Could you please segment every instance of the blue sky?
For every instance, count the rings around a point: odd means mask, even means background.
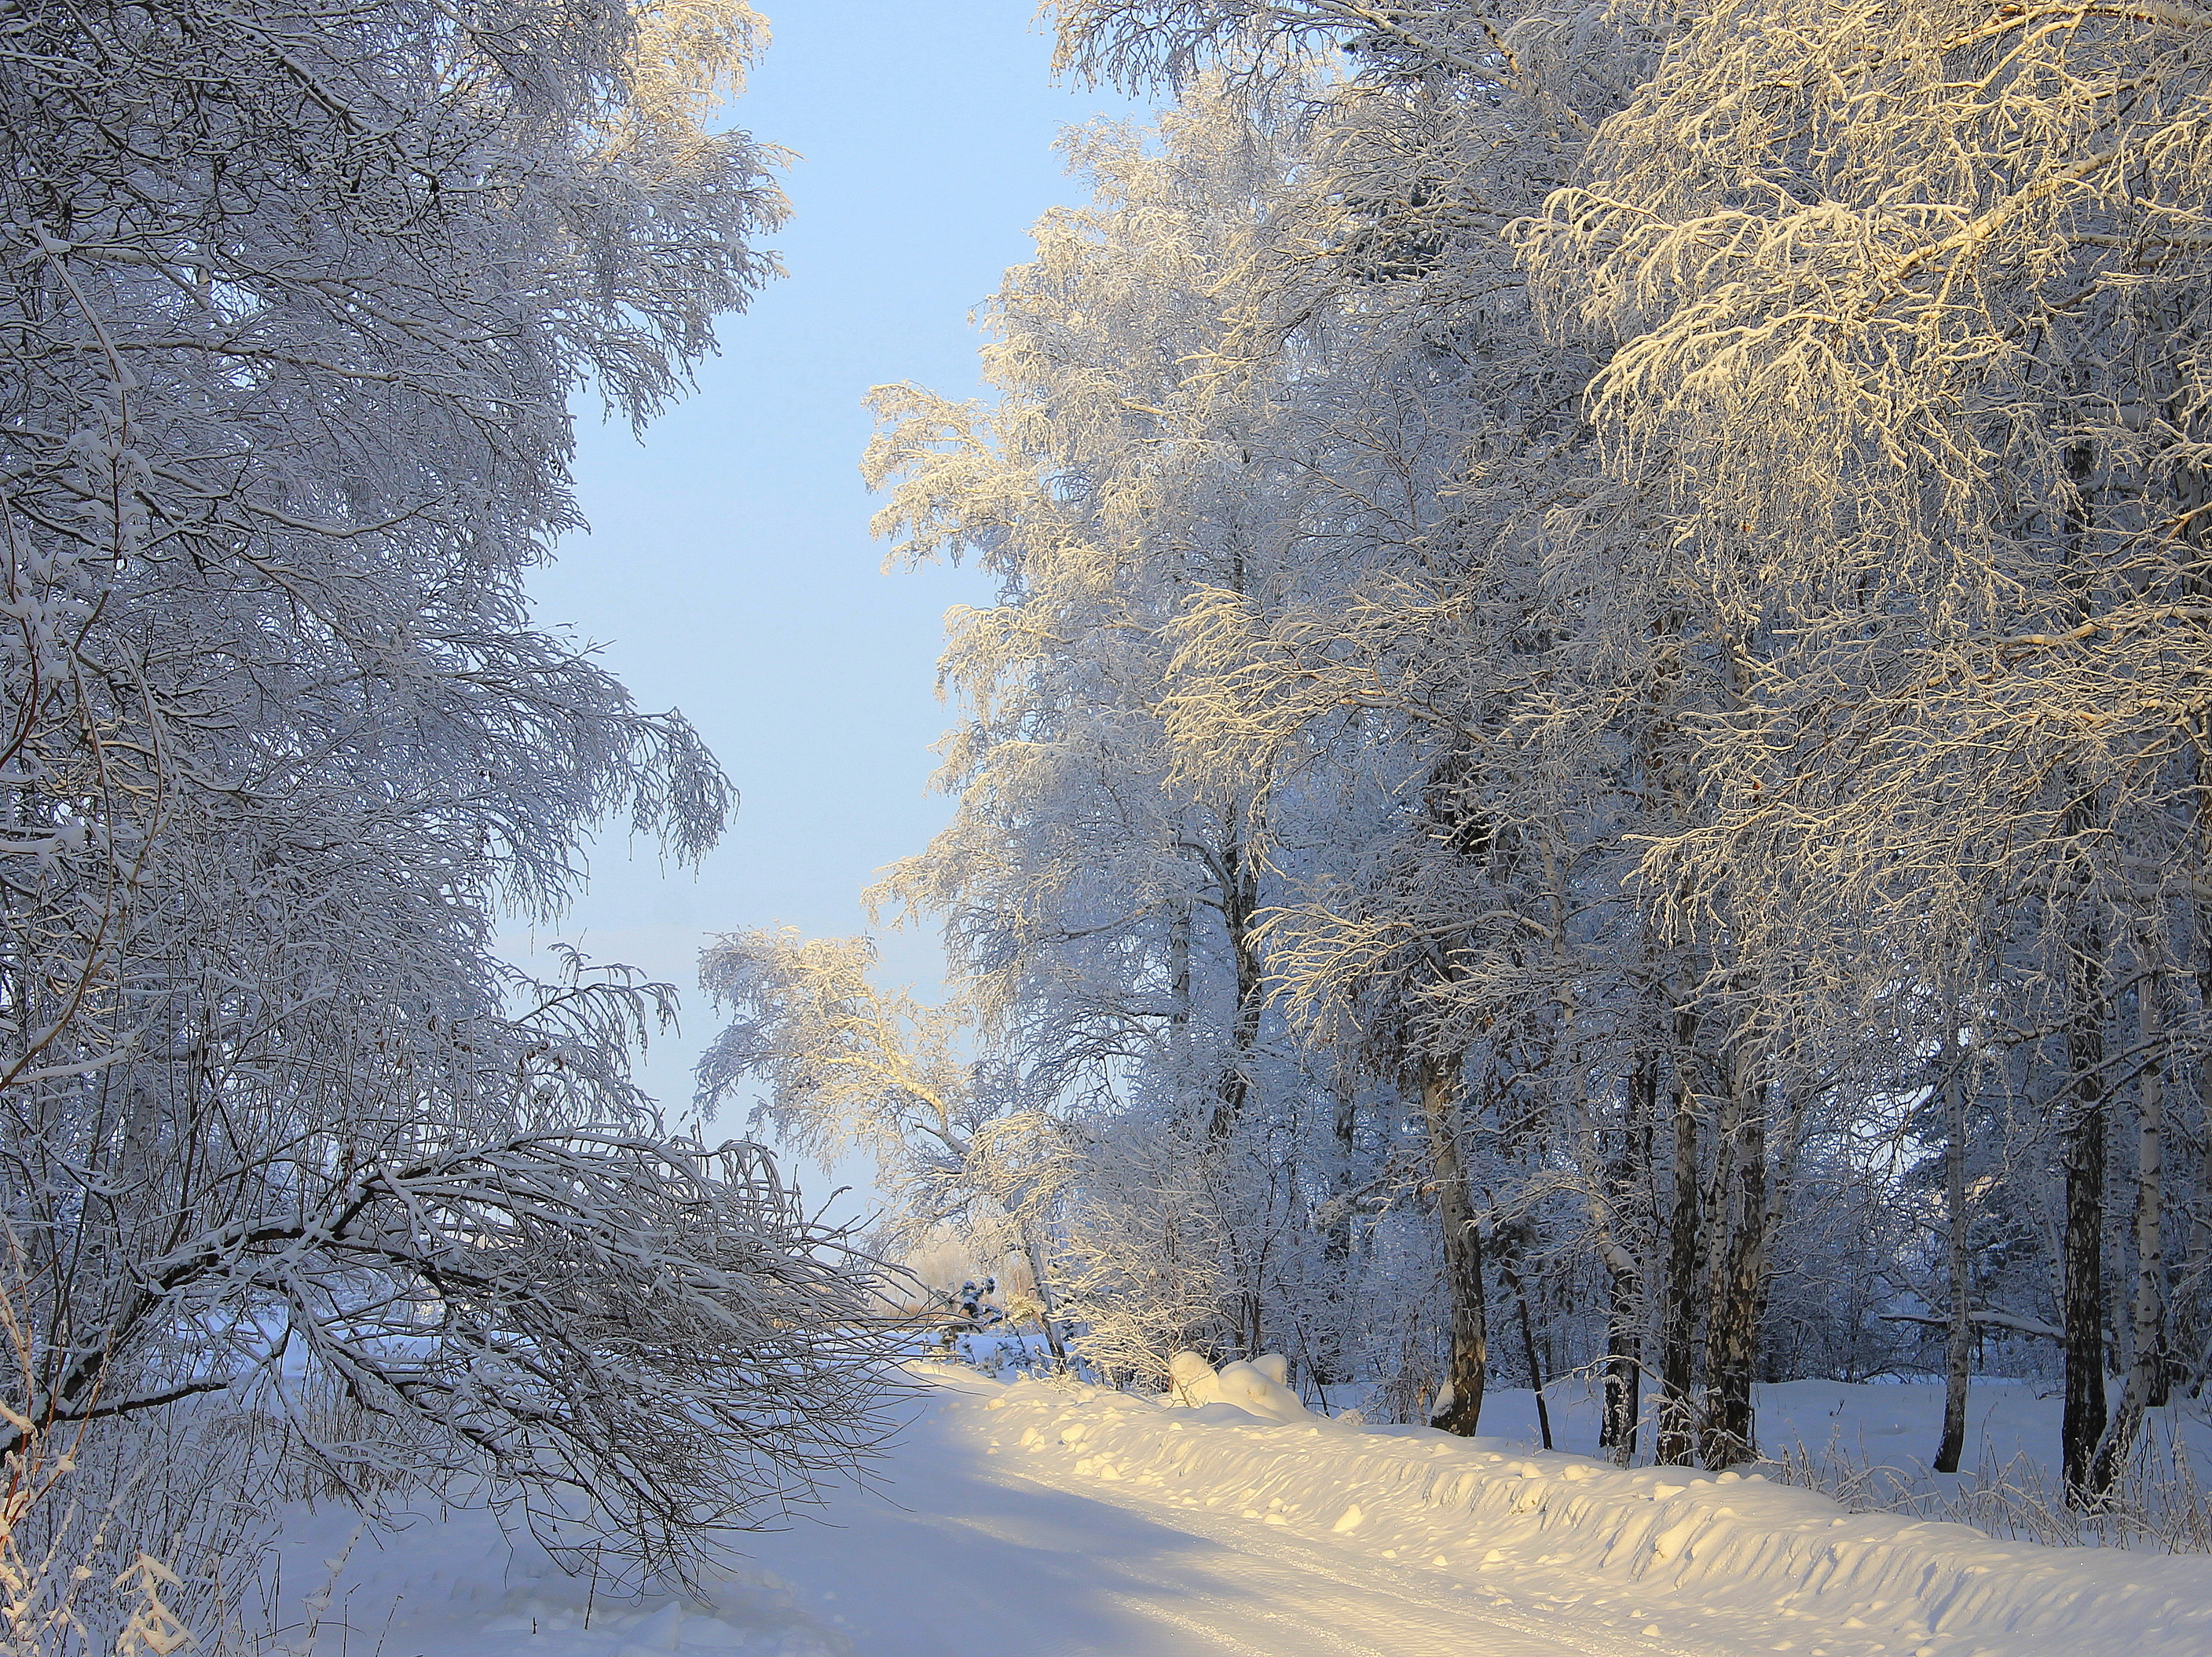
[[[1052,146],[1061,126],[1133,109],[1115,95],[1051,82],[1050,44],[1024,0],[790,0],[768,8],[775,39],[733,112],[738,124],[800,155],[784,180],[796,214],[775,240],[790,274],[721,330],[723,355],[702,367],[698,391],[635,441],[623,428],[586,428],[576,464],[580,501],[594,528],[532,582],[542,623],[568,625],[594,641],[646,707],[679,707],[699,728],[744,794],[735,830],[698,873],[663,870],[654,849],[604,840],[592,855],[591,891],[557,929],[514,934],[508,950],[544,969],[555,938],[692,989],[700,942],[712,932],[785,921],[817,936],[862,929],[858,895],[878,867],[926,844],[947,808],[925,788],[947,714],[932,689],[945,608],[987,598],[986,585],[967,571],[883,574],[856,464],[871,428],[860,398],[871,385],[910,379],[962,395],[975,388],[977,335],[969,315],[1030,249],[1025,229],[1048,205],[1081,198]],[[645,1075],[665,1104],[688,1101],[690,1065],[714,1025],[693,993],[680,1039],[656,1046]],[[939,968],[933,940],[886,938],[887,977],[927,984]]]

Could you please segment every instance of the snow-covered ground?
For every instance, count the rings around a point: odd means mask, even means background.
[[[295,1515],[281,1544],[283,1645],[319,1657],[1367,1657],[1789,1654],[1793,1657],[2197,1657],[2212,1652],[2212,1560],[1996,1543],[1962,1527],[1845,1512],[1822,1496],[1759,1479],[1656,1468],[1624,1472],[1586,1458],[1409,1428],[1372,1429],[1316,1419],[1267,1423],[1217,1405],[1195,1412],[1095,1388],[991,1381],[950,1366],[919,1366],[930,1387],[881,1471],[878,1490],[839,1490],[821,1521],[757,1537],[713,1585],[714,1608],[668,1599],[615,1604],[526,1544],[510,1551],[489,1515],[425,1516],[392,1535],[365,1533],[335,1567],[353,1522],[333,1513]],[[1770,1436],[1787,1423],[1814,1449],[1852,1430],[1850,1405],[1887,1393],[1891,1409],[1863,1408],[1863,1428],[1896,1416],[1908,1437],[1932,1388],[1856,1388],[1804,1381],[1761,1400]],[[2032,1388],[1978,1392],[1993,1435],[2040,1415]],[[1492,1412],[1502,1432],[1521,1428],[1510,1393]],[[1586,1435],[1568,1411],[1561,1435]]]
[[[1823,1380],[1802,1380],[1756,1387],[1759,1442],[1772,1454],[1786,1450],[1907,1469],[1920,1467],[1935,1454],[1942,1423],[1944,1390],[1939,1382],[1854,1384]],[[2062,1400],[2057,1382],[1976,1378],[1970,1387],[1964,1472],[1972,1476],[1982,1465],[1998,1469],[2024,1460],[2049,1471],[2057,1466]],[[2179,1435],[2212,1477],[2212,1399],[2151,1413],[2146,1436],[2159,1443]],[[1599,1419],[1595,1402],[1586,1387],[1561,1385],[1547,1395],[1558,1447],[1587,1451],[1595,1445]],[[1534,1393],[1522,1390],[1494,1390],[1486,1396],[1482,1420],[1486,1433],[1533,1444],[1539,1440]],[[2117,1402],[2120,1384],[2114,1379],[2109,1393]],[[1359,1401],[1346,1388],[1343,1405]]]

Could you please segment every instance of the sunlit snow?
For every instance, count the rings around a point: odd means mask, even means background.
[[[355,1521],[337,1512],[295,1514],[282,1551],[289,1645],[303,1657],[959,1657],[1096,1654],[1097,1657],[1375,1657],[1790,1654],[1795,1657],[2198,1657],[2212,1647],[2212,1560],[2045,1549],[1882,1514],[1852,1515],[1824,1496],[1752,1476],[1611,1465],[1498,1438],[1458,1440],[1425,1428],[1267,1419],[1213,1397],[1195,1406],[1069,1383],[994,1381],[959,1365],[920,1365],[928,1387],[871,1490],[839,1487],[821,1518],[755,1538],[702,1587],[712,1601],[614,1599],[586,1575],[566,1576],[526,1540],[509,1551],[489,1514],[421,1515],[395,1535],[362,1534],[331,1575]],[[1933,1387],[1851,1387],[1817,1382],[1769,1390],[1769,1409],[1807,1436],[1830,1420],[1863,1432],[1918,1425]],[[1997,1404],[2033,1411],[2023,1388],[1993,1388]],[[1507,1424],[1528,1414],[1526,1393],[1498,1399]],[[302,1598],[329,1596],[310,1630]]]

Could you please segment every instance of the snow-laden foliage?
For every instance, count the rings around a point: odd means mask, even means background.
[[[744,4],[264,0],[222,6],[19,2],[0,15],[0,1183],[36,1346],[19,1415],[47,1433],[91,1422],[82,1460],[115,1485],[111,1539],[183,1535],[258,1492],[211,1474],[196,1519],[180,1466],[226,1467],[239,1408],[278,1422],[344,1482],[464,1471],[527,1486],[655,1565],[691,1535],[789,1497],[865,1436],[860,1281],[757,1159],[672,1140],[627,1077],[628,1054],[667,1011],[667,992],[579,962],[560,983],[528,984],[491,953],[497,913],[554,911],[576,880],[578,842],[612,813],[690,859],[718,836],[734,797],[681,716],[647,714],[580,646],[531,626],[524,576],[578,520],[567,469],[579,394],[641,422],[682,388],[714,325],[773,271],[756,240],[783,212],[762,148],[702,124],[762,34]],[[170,1561],[204,1587],[204,1561]]]
[[[750,1083],[758,1086],[750,1125],[828,1168],[856,1150],[874,1158],[878,1184],[897,1200],[889,1237],[909,1245],[958,1222],[987,1258],[1016,1251],[1039,1298],[1036,1310],[1050,1351],[1064,1356],[1039,1220],[1060,1181],[1067,1148],[1063,1126],[1006,1086],[1006,1069],[965,1057],[973,1022],[965,1006],[924,1007],[905,992],[881,990],[868,977],[875,950],[866,938],[805,939],[787,927],[722,936],[701,956],[701,984],[712,1003],[728,1007],[733,1017],[698,1061],[696,1109],[707,1115]]]
[[[2186,7],[1717,7],[1687,32],[1522,239],[1559,331],[1589,330],[1614,347],[1586,398],[1608,478],[1665,518],[1684,627],[1727,671],[1690,735],[1708,800],[1698,820],[1646,846],[1645,888],[1709,933],[1731,907],[1820,1017],[1840,984],[1880,985],[1936,1061],[2045,1115],[2057,1137],[2065,1193],[2055,1316],[2066,1357],[2068,1478],[2103,1486],[2177,1358],[2203,1374],[2202,1332],[2175,1329],[2169,1302],[2196,1300],[2202,1262],[2169,1270],[2162,1162],[2169,1079],[2203,1085],[2206,931],[2201,886],[2206,599],[2203,532],[2206,18]],[[2112,1242],[2133,1282],[2120,1302],[2106,1287],[2107,1161],[2133,1163],[2133,1223]],[[1971,1293],[1960,1238],[1945,1295],[1962,1346]],[[2127,1387],[2106,1431],[2106,1326],[2117,1326]],[[1968,1083],[1946,1079],[1944,1133],[1966,1148]],[[1966,1201],[1965,1169],[1953,1168],[1948,1205]]]
[[[2202,877],[2206,717],[2204,158],[2212,23],[2190,6],[1528,3],[1079,0],[1061,9],[1063,64],[1179,95],[1156,132],[1081,138],[1093,204],[1049,217],[994,308],[988,408],[886,391],[870,468],[898,556],[976,555],[1002,583],[998,606],[957,616],[943,674],[963,712],[947,750],[954,822],[882,895],[939,916],[980,1020],[970,1065],[1058,1129],[1061,1161],[1032,1205],[1079,1337],[1113,1369],[1159,1375],[1173,1350],[1289,1353],[1307,1381],[1370,1380],[1385,1405],[1473,1432],[1487,1376],[1599,1388],[1606,1453],[1725,1466],[1756,1454],[1755,1379],[1941,1371],[1950,1402],[1936,1465],[1956,1468],[1975,1364],[2063,1378],[2064,1479],[2087,1506],[2113,1489],[2149,1408],[2212,1377],[2212,1218],[2202,1181],[2212,1079],[2212,949]]]
[[[901,558],[974,555],[1002,582],[998,605],[956,614],[943,673],[973,714],[948,746],[941,783],[962,804],[928,852],[890,871],[875,901],[946,913],[994,1064],[1013,1073],[1024,1097],[1084,1102],[1079,1138],[1103,1154],[1183,1165],[1140,1182],[1169,1205],[1147,1224],[1082,1232],[1091,1266],[1069,1289],[1096,1320],[1134,1320],[1140,1369],[1158,1373],[1166,1353],[1224,1315],[1256,1330],[1261,1316],[1249,1271],[1228,1308],[1193,1298],[1177,1280],[1199,1249],[1259,1250],[1295,1216],[1284,1184],[1270,1182],[1284,1053],[1279,1023],[1267,1018],[1255,931],[1265,889],[1266,803],[1253,777],[1222,776],[1177,786],[1162,701],[1173,654],[1166,628],[1178,607],[1202,590],[1265,594],[1282,565],[1277,462],[1255,452],[1276,394],[1267,379],[1200,382],[1191,365],[1218,360],[1226,336],[1218,292],[1270,244],[1266,201],[1287,159],[1267,137],[1199,106],[1171,120],[1172,140],[1156,155],[1136,130],[1103,126],[1075,137],[1073,158],[1098,185],[1096,206],[1057,213],[1040,227],[1037,262],[1012,273],[993,310],[1001,333],[986,369],[1000,398],[990,410],[956,406],[908,387],[878,393],[883,431],[867,459],[871,476],[896,489],[878,524]],[[1125,1141],[1112,1122],[1133,1092],[1165,1144]]]

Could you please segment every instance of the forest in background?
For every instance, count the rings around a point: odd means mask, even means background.
[[[1110,1375],[1159,1380],[1171,1352],[1290,1355],[1307,1386],[1364,1381],[1394,1417],[1475,1432],[1487,1383],[1601,1387],[1601,1453],[1723,1468],[1756,1457],[1755,1381],[1941,1375],[1949,1393],[1936,1470],[1960,1466],[1972,1372],[2057,1381],[2066,1490],[2094,1508],[2141,1449],[2146,1412],[2197,1394],[2212,1368],[2212,914],[2206,907],[2207,702],[2212,14],[2172,3],[1273,4],[1243,0],[1081,0],[1060,14],[1064,68],[1177,94],[1155,132],[1103,125],[1067,139],[1093,202],[1048,217],[988,311],[986,402],[884,387],[868,463],[893,560],[973,559],[1000,583],[996,604],[953,614],[940,679],[960,708],[940,774],[954,822],[871,895],[881,916],[943,926],[956,994],[930,1009],[868,984],[868,942],[736,932],[706,956],[705,982],[737,1015],[702,1067],[702,1102],[759,1088],[758,1124],[805,1151],[875,1149],[910,1237],[1018,1276],[1052,1339]]]

